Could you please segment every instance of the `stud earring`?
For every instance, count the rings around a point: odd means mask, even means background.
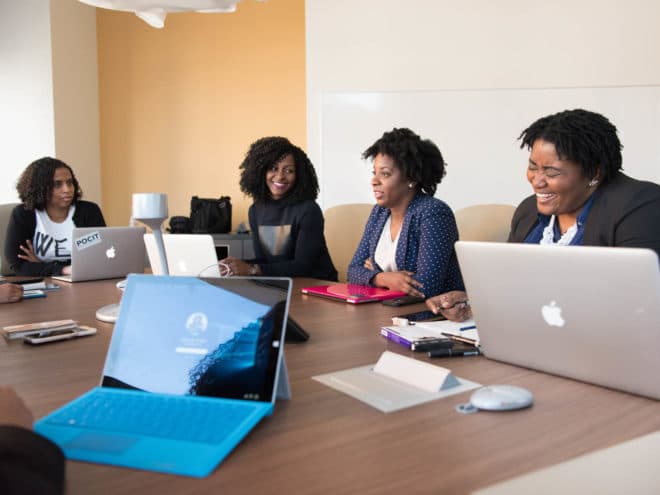
[[[588,184],[589,187],[593,187],[598,184],[598,180],[594,179],[592,179]]]
[[[414,182],[413,184],[412,182],[408,184],[409,189],[412,189],[414,186]]]

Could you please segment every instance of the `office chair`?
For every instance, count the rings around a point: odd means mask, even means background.
[[[331,258],[338,272],[339,282],[347,282],[347,269],[361,238],[369,215],[374,205],[358,203],[360,204],[344,204],[328,208],[324,213],[325,225],[325,237]]]
[[[474,205],[460,209],[455,212],[455,216],[460,239],[468,241],[482,241],[503,242],[507,241],[510,229],[510,223],[516,207],[506,204],[484,204],[482,205]]]
[[[12,211],[17,204],[18,203],[9,203],[5,204],[0,204],[0,275],[13,275],[8,262],[5,257],[4,252],[4,248],[7,228]]]

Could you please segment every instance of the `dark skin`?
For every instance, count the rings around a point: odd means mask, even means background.
[[[17,302],[21,300],[23,296],[23,287],[19,285],[9,283],[0,285],[0,303],[6,303]]]
[[[292,155],[288,154],[279,161],[266,170],[265,180],[271,196],[275,200],[279,200],[285,197],[293,188],[296,182],[296,168],[295,161]],[[230,256],[220,261],[226,268],[221,265],[221,275],[225,276],[230,275],[238,276],[261,275],[261,269],[257,264],[251,265],[236,257]]]
[[[544,215],[556,215],[562,233],[566,232],[576,221],[578,215],[584,204],[597,188],[599,183],[599,174],[595,177],[585,177],[580,166],[568,160],[562,160],[558,155],[554,144],[538,138],[533,144],[528,162],[527,177],[537,197],[537,210]],[[472,317],[472,312],[468,302],[467,294],[463,291],[453,291],[429,298],[425,303],[435,314],[440,313],[448,319],[460,322]]]
[[[53,187],[46,206],[46,211],[50,219],[54,222],[60,223],[66,220],[71,205],[73,201],[75,189],[71,172],[66,167],[60,167],[55,170],[53,178]],[[30,262],[40,262],[41,260],[36,256],[31,239],[26,239],[25,244],[20,246],[21,251],[18,255],[18,258]],[[62,268],[62,274],[69,275],[72,268],[69,265]]]
[[[379,153],[375,158],[373,164],[373,176],[371,182],[377,205],[390,210],[390,236],[393,241],[398,236],[402,226],[408,206],[416,194],[415,184],[406,178],[390,156]],[[376,286],[404,292],[412,296],[425,297],[418,289],[422,288],[422,284],[413,278],[414,273],[409,271],[381,272],[374,277],[373,282]],[[367,259],[363,266],[370,270],[375,270],[372,259]]]
[[[599,177],[585,177],[580,166],[569,160],[560,159],[558,155],[554,144],[538,138],[533,144],[529,159],[527,171],[527,178],[531,185],[537,198],[537,208],[540,213],[547,216],[556,215],[562,233],[564,233],[574,224],[584,204],[598,187]]]
[[[22,399],[16,393],[13,388],[7,385],[0,385],[0,424],[6,425],[17,426],[31,430],[34,419],[32,414],[26,406]]]

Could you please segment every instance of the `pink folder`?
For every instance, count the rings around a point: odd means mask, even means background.
[[[303,294],[313,295],[342,301],[353,304],[387,300],[407,296],[404,292],[353,284],[334,284],[308,287],[302,289]]]

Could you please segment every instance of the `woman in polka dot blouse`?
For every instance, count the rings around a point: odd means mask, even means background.
[[[368,220],[363,236],[348,269],[349,283],[387,288],[402,291],[414,296],[428,297],[444,292],[464,289],[453,245],[459,236],[453,213],[446,204],[433,196],[445,173],[445,164],[439,149],[432,141],[422,139],[410,129],[396,128],[386,133],[363,153],[363,158],[373,159],[373,177],[371,182],[376,202]]]

